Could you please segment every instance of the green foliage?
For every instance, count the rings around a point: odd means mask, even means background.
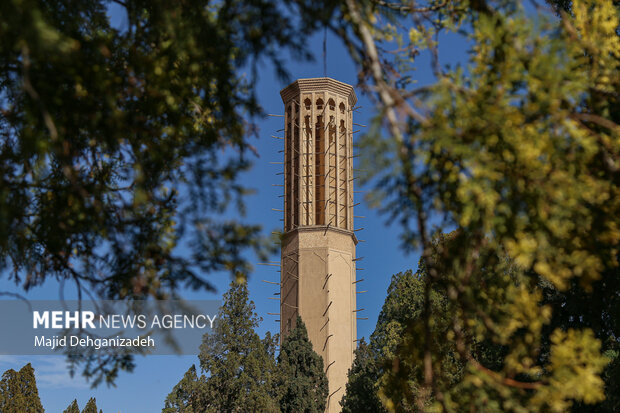
[[[204,390],[204,397],[208,402],[208,411],[260,411],[269,412],[278,410],[275,388],[276,370],[275,361],[269,351],[273,347],[272,338],[268,335],[263,342],[254,330],[258,325],[261,319],[256,315],[254,303],[249,301],[247,287],[244,282],[233,282],[229,290],[224,296],[224,302],[216,320],[213,332],[204,336],[199,355],[201,368],[208,376]]]
[[[294,329],[290,331],[283,341],[278,358],[278,369],[281,375],[277,390],[281,393],[279,405],[281,411],[287,413],[303,412],[308,413],[321,413],[325,410],[328,393],[328,381],[324,371],[323,360],[313,349],[312,344],[309,340],[306,328],[301,318],[298,315]]]
[[[38,393],[34,371],[29,362],[18,372],[11,369],[3,373],[0,383],[0,411],[4,413],[43,413],[44,409],[41,404]]]
[[[96,399],[91,397],[84,408],[81,413],[98,413],[98,410],[96,404]]]
[[[74,399],[72,403],[65,409],[63,413],[80,413],[79,407],[76,399]]]
[[[425,281],[428,276],[424,266],[422,264],[415,274],[410,271],[393,276],[388,290],[388,294],[379,317],[375,330],[371,336],[370,347],[374,354],[378,375],[376,385],[381,386],[379,396],[384,399],[389,396],[391,402],[398,411],[414,411],[416,402],[424,399],[424,395],[419,395],[422,390],[424,365],[412,361],[423,357],[424,347],[418,338],[426,336],[423,320],[425,315]],[[450,328],[452,319],[446,292],[437,286],[429,292],[429,318],[431,344],[435,354],[435,361],[439,366],[440,376],[436,379],[444,385],[454,384],[461,377],[462,363],[458,362],[453,341],[444,339]],[[407,357],[400,356],[409,353]]]
[[[301,36],[270,2],[231,1],[216,7],[200,1],[179,4],[167,2],[126,3],[114,10],[127,25],[119,29],[110,25],[107,1],[95,1],[77,5],[60,0],[53,3],[13,0],[2,3],[0,32],[2,145],[0,253],[13,278],[27,290],[51,276],[91,283],[95,291],[108,298],[167,296],[180,285],[211,288],[209,282],[199,277],[197,270],[246,270],[239,248],[256,245],[256,227],[214,221],[209,217],[222,211],[232,197],[245,191],[234,182],[238,173],[248,167],[246,151],[251,147],[245,137],[242,115],[259,113],[251,83],[238,77],[235,70],[264,55],[278,61],[273,47],[300,46]],[[173,251],[185,231],[195,242],[197,256],[191,262]],[[227,148],[232,150],[228,160],[216,155]]]
[[[618,357],[620,330],[620,297],[618,293],[620,289],[620,278],[617,271],[608,273],[604,273],[601,279],[593,283],[589,292],[584,293],[578,284],[574,280],[569,289],[561,292],[548,283],[544,283],[544,302],[550,305],[553,310],[552,320],[545,330],[551,332],[558,327],[564,330],[579,328],[589,328],[601,342],[601,351],[610,361],[603,373],[602,377],[605,383],[605,400],[595,405],[580,403],[575,403],[570,411],[577,412],[614,412],[620,409],[620,361]]]
[[[612,285],[618,273],[620,230],[620,167],[620,46],[618,5],[609,1],[580,0],[570,2],[570,14],[560,12],[560,18],[542,8],[525,11],[518,1],[432,1],[412,7],[408,2],[346,2],[341,16],[353,26],[353,36],[340,32],[374,84],[381,117],[364,142],[365,165],[377,187],[375,199],[392,218],[402,222],[405,249],[421,248],[425,271],[422,319],[407,326],[394,368],[383,383],[384,402],[391,411],[401,410],[401,400],[415,401],[416,409],[430,411],[470,411],[559,412],[604,401],[606,377],[612,384],[613,364],[606,368],[618,336],[582,322],[569,325],[556,322],[560,309],[545,300],[545,283],[570,299],[571,295],[587,299],[597,282]],[[452,32],[470,52],[468,67],[441,68],[439,32]],[[428,53],[437,82],[420,88],[413,83],[419,53]],[[434,343],[450,343],[463,370],[456,382],[445,378],[445,350]],[[432,291],[443,291],[450,323],[443,328],[433,313]],[[434,233],[457,229],[449,243],[432,243]],[[406,383],[411,374],[402,374],[403,367],[413,373],[421,369],[414,388]],[[598,322],[618,311],[611,305],[598,312]],[[610,302],[617,290],[601,294]],[[574,316],[589,312],[582,307]],[[397,50],[395,56],[382,51]]]
[[[214,3],[204,0],[184,2],[152,1],[141,2],[8,0],[0,2],[0,252],[0,270],[26,292],[50,279],[69,281],[80,290],[104,299],[161,298],[175,296],[181,287],[212,290],[212,284],[203,276],[212,271],[246,272],[251,268],[244,255],[247,250],[266,251],[257,226],[221,217],[233,200],[237,211],[243,212],[242,197],[248,191],[237,182],[238,175],[249,167],[252,148],[247,135],[247,118],[261,114],[254,92],[254,78],[243,75],[240,70],[248,68],[254,75],[260,58],[272,61],[281,76],[285,73],[280,62],[280,51],[289,49],[298,57],[304,57],[304,34],[272,2],[235,0]],[[84,362],[86,377],[95,374],[95,385],[103,379],[113,381],[119,370],[132,370],[132,357],[100,354],[98,359],[88,356],[71,358],[74,363]],[[182,244],[194,250],[183,255],[177,247]],[[119,24],[111,24],[108,12],[118,17]]]
[[[204,336],[199,355],[201,369],[205,374],[198,377],[194,367],[190,368],[184,377],[168,396],[162,413],[221,412],[241,412],[250,411],[279,412],[276,384],[278,375],[275,362],[274,353],[278,337],[273,337],[269,334],[262,340],[254,331],[260,321],[255,312],[254,302],[248,300],[248,291],[245,282],[233,282],[223,298],[224,302],[217,316],[213,332]]]
[[[196,413],[201,411],[198,398],[201,386],[204,385],[204,377],[198,378],[195,367],[193,364],[184,375],[181,381],[174,387],[172,391],[167,397],[165,401],[165,406],[161,413]]]
[[[365,340],[361,339],[355,352],[355,357],[353,365],[349,371],[348,376],[348,380],[345,393],[341,402],[342,409],[342,413],[381,413],[386,412],[379,398],[377,385],[380,375],[378,363]]]
[[[422,352],[425,344],[424,329],[424,303],[425,283],[429,277],[422,260],[415,275],[410,271],[394,275],[369,346],[362,342],[356,352],[356,360],[350,372],[345,396],[342,402],[344,412],[367,411],[384,411],[379,395],[396,411],[418,411],[431,408],[434,396],[421,405],[426,398],[420,394],[424,381],[421,364],[414,362],[423,357]],[[549,282],[541,279],[532,289],[543,293],[542,305],[551,306],[553,317],[542,330],[537,363],[549,364],[551,357],[557,357],[557,349],[574,340],[578,346],[592,337],[570,338],[558,337],[558,331],[566,331],[565,336],[575,335],[577,328],[589,327],[602,343],[605,356],[612,361],[605,369],[602,376],[605,382],[606,401],[594,405],[583,402],[564,407],[564,411],[583,412],[616,411],[618,404],[618,317],[618,277],[610,277],[593,283],[591,292],[585,295],[577,285],[566,291],[559,291]],[[461,397],[477,391],[463,385],[465,360],[469,359],[479,373],[490,374],[503,368],[508,347],[494,342],[486,336],[468,337],[470,344],[469,353],[460,353],[450,329],[450,321],[457,309],[450,301],[446,290],[439,284],[434,284],[430,294],[430,322],[434,361],[440,365],[436,379],[441,387],[453,387],[452,400],[458,407],[463,403]],[[507,274],[506,284],[516,286],[526,281],[525,274],[504,258],[500,258],[505,270],[500,274],[488,273],[483,282],[486,286],[490,280]],[[559,351],[562,356],[551,363],[559,366],[559,371],[568,367],[562,364],[567,354],[573,353],[584,360],[597,359],[596,353],[584,354],[582,348],[564,348]],[[443,249],[450,250],[452,243],[458,240],[458,233],[440,237],[435,241],[433,259],[438,260],[437,253]],[[477,401],[488,410],[501,410],[505,408],[488,397],[488,391]],[[512,386],[534,386],[527,375],[517,375],[515,380],[504,380]],[[589,389],[583,383],[562,379],[562,385],[570,387],[575,394]],[[480,258],[491,264],[491,257],[483,253]],[[551,354],[550,349],[555,343],[556,355]],[[449,275],[439,273],[442,279],[450,279]],[[441,343],[436,340],[445,337]],[[491,268],[499,268],[496,263]],[[547,393],[544,397],[553,397]]]
[[[411,270],[393,275],[376,327],[370,338],[370,343],[361,342],[356,352],[357,357],[349,374],[349,381],[343,403],[346,411],[387,411],[380,399],[389,398],[392,407],[398,411],[416,411],[416,404],[420,397],[419,392],[423,382],[423,365],[410,362],[420,356],[425,348],[417,337],[424,336],[424,323],[425,281],[428,276],[422,263],[415,274]],[[436,361],[441,367],[441,382],[445,384],[454,384],[461,378],[463,365],[459,360],[453,341],[442,339],[449,332],[452,317],[446,292],[437,285],[430,293],[430,317],[432,345],[435,350]],[[407,357],[400,356],[408,353]]]
[[[272,412],[324,412],[328,391],[327,381],[321,357],[314,352],[301,319],[283,342],[276,366],[276,349],[279,339],[278,335],[272,336],[268,331],[263,341],[254,331],[260,321],[255,312],[254,302],[249,301],[247,287],[244,282],[233,282],[224,297],[224,302],[217,316],[213,332],[204,336],[199,356],[202,373],[199,377],[194,366],[188,370],[166,399],[162,413],[242,412],[249,411]]]

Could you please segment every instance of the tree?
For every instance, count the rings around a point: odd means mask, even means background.
[[[34,371],[30,362],[17,372],[12,369],[5,371],[0,382],[0,411],[4,413],[44,413],[38,393]]]
[[[276,368],[275,361],[269,351],[273,345],[271,336],[267,336],[263,342],[254,330],[261,320],[254,311],[255,307],[253,302],[249,301],[247,285],[243,282],[233,282],[223,298],[224,303],[217,317],[213,332],[205,335],[199,356],[201,369],[209,376],[204,387],[204,397],[208,402],[208,411],[262,411],[266,412],[278,410],[275,389]]]
[[[364,142],[365,170],[373,172],[368,178],[377,184],[376,200],[390,217],[401,222],[405,249],[420,248],[426,273],[420,325],[405,332],[401,363],[422,368],[420,389],[413,389],[396,372],[384,387],[387,402],[415,399],[419,410],[532,411],[565,411],[580,404],[591,405],[605,399],[603,375],[609,359],[602,353],[602,341],[588,325],[552,326],[554,306],[544,303],[543,280],[562,293],[574,286],[579,296],[586,297],[596,281],[617,276],[619,229],[619,137],[620,43],[617,8],[612,1],[573,0],[570,14],[562,13],[559,19],[543,7],[525,11],[517,1],[392,2],[347,0],[332,19],[352,26],[353,31],[338,31],[363,69],[360,75],[378,101],[378,120]],[[448,32],[465,35],[460,44],[469,51],[468,67],[441,67],[439,39]],[[453,343],[464,370],[457,383],[443,380],[440,349],[433,346],[439,339]],[[447,332],[438,336],[433,332],[432,292],[437,287],[445,291],[452,319]],[[474,356],[477,344],[484,341],[499,346],[501,362],[489,369]],[[437,82],[420,86],[413,82],[421,52],[427,55]],[[455,228],[459,231],[449,246],[433,252],[433,233]],[[514,265],[518,283],[504,271],[507,264]]]
[[[217,316],[213,331],[204,336],[199,355],[201,369],[204,374],[198,377],[194,370],[190,369],[168,397],[163,413],[182,412],[243,412],[248,411],[279,412],[276,384],[277,372],[273,351],[278,338],[267,334],[263,341],[254,330],[261,320],[254,311],[254,303],[248,299],[248,291],[245,282],[233,282],[223,298],[223,304]]]
[[[467,372],[467,363],[474,364],[477,369],[488,372],[502,368],[507,347],[482,332],[475,335],[463,331],[460,339],[470,344],[466,349],[460,346],[460,340],[454,340],[453,330],[454,316],[459,310],[450,299],[449,292],[444,283],[433,283],[427,299],[426,286],[430,277],[424,260],[421,258],[415,275],[410,271],[393,276],[376,328],[371,337],[370,347],[373,352],[373,369],[365,369],[375,373],[370,377],[379,388],[378,394],[388,409],[405,412],[423,411],[437,402],[435,393],[428,393],[424,386],[424,365],[415,361],[423,357],[425,342],[429,340],[433,349],[433,362],[438,365],[435,379],[438,387],[452,388],[451,401],[456,406],[469,405],[471,389],[461,383]],[[480,268],[479,279],[483,286],[494,280],[499,292],[492,300],[506,300],[505,292],[518,287],[526,282],[524,275],[505,254],[498,255],[496,251],[483,248],[479,252],[477,264]],[[444,253],[460,243],[458,231],[448,234],[442,234],[433,238],[431,261],[440,278],[447,281],[456,275],[442,265]],[[526,376],[515,376],[526,383],[531,379]],[[498,312],[493,317],[503,317],[510,316]],[[431,327],[425,332],[426,320]],[[493,294],[486,292],[487,300]],[[538,286],[529,286],[533,291]],[[489,407],[488,399],[484,406]],[[424,308],[427,301],[430,305]]]
[[[404,349],[416,343],[416,351],[396,356],[405,365],[422,368],[419,388],[413,388],[395,374],[384,389],[399,400],[415,400],[420,410],[562,411],[604,401],[604,378],[618,369],[608,362],[616,344],[590,325],[554,324],[559,301],[546,302],[544,282],[563,294],[571,289],[584,298],[599,280],[605,284],[617,276],[619,231],[620,42],[617,5],[611,0],[555,1],[571,11],[555,15],[538,6],[527,10],[516,0],[377,1],[297,1],[305,32],[324,24],[343,40],[360,66],[360,82],[377,101],[377,121],[365,140],[363,154],[382,209],[401,224],[405,249],[421,248],[425,273],[420,324],[404,330]],[[241,111],[256,113],[250,86],[240,81],[233,71],[255,57],[272,56],[302,36],[272,2],[173,2],[120,3],[129,24],[121,31],[110,26],[103,1],[57,7],[40,2],[11,0],[0,4],[0,121],[2,133],[0,183],[0,255],[3,266],[27,291],[49,276],[71,281],[109,299],[172,295],[180,285],[208,287],[198,270],[245,269],[242,249],[256,245],[255,228],[216,221],[208,214],[220,212],[229,198],[242,192],[233,179],[245,167],[249,148],[241,132]],[[470,52],[466,68],[441,66],[440,42],[463,35],[459,45]],[[464,369],[458,381],[443,380],[441,350],[434,342],[452,342]],[[434,330],[432,291],[445,291],[452,317],[448,330]],[[490,369],[473,356],[481,341],[502,347],[501,360]],[[459,232],[450,246],[433,252],[433,234],[457,228]],[[429,85],[414,84],[420,61],[429,61],[437,82]],[[217,150],[234,147],[240,155],[227,164],[215,163]],[[182,237],[196,249],[191,261],[176,252]],[[110,369],[89,368],[110,375],[132,363],[124,358]],[[519,283],[506,275],[507,261],[516,265]]]
[[[98,410],[96,404],[96,399],[91,397],[82,411],[82,413],[98,413]]]
[[[369,344],[361,343],[356,351],[356,358],[353,366],[349,373],[349,379],[346,392],[343,400],[343,411],[371,411],[382,412],[386,411],[380,400],[379,393],[381,377],[390,370],[398,348],[402,343],[402,337],[406,330],[415,320],[419,319],[423,308],[423,280],[410,270],[393,275],[375,329],[370,338]],[[411,370],[406,371],[408,387],[416,387],[416,376]],[[400,409],[408,410],[400,402]],[[412,366],[415,370],[420,371],[419,366]]]
[[[79,407],[76,399],[74,399],[72,403],[65,409],[63,413],[80,413]]]
[[[247,191],[237,181],[238,174],[249,168],[251,117],[261,114],[254,92],[254,76],[246,78],[240,68],[248,68],[255,76],[259,59],[272,60],[280,75],[284,75],[279,53],[286,48],[302,58],[305,34],[272,2],[233,0],[214,4],[200,0],[179,3],[164,1],[130,2],[99,0],[76,4],[70,1],[8,0],[0,4],[0,271],[26,292],[52,278],[74,284],[79,293],[105,299],[162,298],[175,296],[181,287],[213,289],[205,274],[218,270],[247,273],[249,266],[243,251],[264,251],[258,226],[225,219],[220,216],[233,200],[242,213],[242,197]],[[73,363],[84,363],[86,377],[95,374],[95,385],[102,379],[113,381],[118,371],[133,369],[132,357],[113,355],[107,358],[101,351],[97,356],[73,357]],[[195,248],[190,254],[179,252],[178,244]],[[111,23],[111,15],[123,23]]]
[[[161,413],[196,413],[200,411],[200,402],[199,397],[201,390],[201,386],[204,386],[204,377],[198,378],[195,367],[193,364],[185,374],[182,380],[174,387],[172,391],[167,397],[165,401],[165,406]]]
[[[410,354],[424,347],[420,332],[423,325],[424,286],[427,275],[422,259],[415,275],[410,271],[394,275],[369,346],[362,342],[356,352],[357,357],[350,372],[345,396],[342,403],[344,412],[367,411],[385,411],[378,397],[380,394],[390,407],[398,411],[417,411],[418,389],[422,387],[423,379],[420,365],[409,365]],[[538,360],[543,364],[550,358],[551,336],[556,328],[567,329],[588,326],[602,342],[605,355],[612,360],[603,373],[606,389],[606,401],[595,405],[575,403],[570,410],[574,412],[617,411],[618,378],[617,365],[617,329],[618,293],[617,278],[608,278],[594,283],[590,294],[582,294],[577,285],[566,291],[559,291],[548,281],[540,279],[534,289],[543,292],[543,304],[552,306],[552,321],[543,329]],[[444,338],[443,342],[433,342],[436,361],[449,360],[442,363],[438,373],[438,378],[449,384],[459,383],[463,376],[464,364],[454,341],[449,339],[451,318],[456,310],[450,303],[447,293],[440,285],[434,284],[431,293],[431,317],[433,337]],[[481,368],[496,371],[501,369],[506,355],[506,348],[480,336],[470,338],[472,352],[467,356],[480,364]],[[514,287],[524,282],[525,275],[502,256],[501,261],[507,263],[505,273]],[[454,233],[436,238],[434,251],[439,251],[440,242],[445,249],[451,249],[450,242],[458,234]],[[451,398],[456,399],[460,396],[456,391]],[[520,380],[527,381],[527,377],[517,376]],[[488,277],[497,277],[491,273]],[[450,275],[440,274],[446,278]]]
[[[386,412],[380,398],[387,398],[387,404],[398,411],[416,411],[416,404],[420,398],[419,391],[422,387],[423,366],[416,364],[409,364],[408,359],[399,357],[402,352],[421,352],[420,345],[407,343],[402,338],[406,336],[420,337],[424,307],[424,287],[427,274],[421,261],[418,270],[414,273],[410,270],[393,275],[387,291],[387,295],[368,345],[362,341],[356,351],[357,357],[349,374],[349,380],[343,402],[343,410],[348,412],[363,411]],[[441,380],[450,383],[458,382],[462,374],[462,363],[458,361],[457,352],[452,341],[444,339],[449,330],[451,317],[446,291],[437,286],[430,293],[433,341],[437,362],[441,364]],[[444,237],[435,242],[445,242]]]
[[[610,361],[603,373],[602,377],[605,383],[605,400],[595,405],[580,403],[575,403],[570,411],[577,412],[614,412],[620,410],[620,344],[617,339],[620,335],[620,284],[620,277],[617,270],[614,274],[603,274],[600,280],[593,283],[590,291],[584,294],[580,286],[574,281],[566,291],[560,291],[548,283],[544,283],[544,303],[550,305],[553,310],[553,316],[550,323],[545,329],[548,333],[557,328],[565,330],[572,328],[590,328],[601,342],[601,350]]]
[[[387,411],[382,404],[378,395],[378,382],[380,375],[377,362],[367,343],[361,338],[355,351],[355,357],[353,365],[349,371],[348,376],[348,380],[345,393],[341,402],[342,409],[342,413],[382,413]]]
[[[280,410],[284,413],[300,412],[309,413],[320,413],[325,410],[328,393],[328,380],[324,371],[323,360],[313,349],[312,344],[309,340],[306,328],[301,317],[297,316],[295,328],[284,338],[278,358],[278,369],[281,373],[281,380],[277,389],[281,392],[280,401]]]

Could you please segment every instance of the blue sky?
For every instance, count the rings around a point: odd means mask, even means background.
[[[47,412],[62,412],[75,397],[82,408],[90,397],[96,397],[98,406],[106,413],[151,413],[161,411],[165,397],[192,363],[198,362],[196,356],[148,356],[137,359],[137,367],[133,373],[121,373],[116,387],[109,388],[104,385],[92,390],[82,377],[69,378],[64,358],[59,356],[0,356],[0,372],[10,368],[18,369],[29,361],[35,367],[40,397]],[[386,223],[386,218],[369,209],[361,194],[356,194],[356,202],[362,202],[356,208],[355,215],[365,216],[365,219],[356,219],[355,228],[365,227],[357,236],[364,241],[357,246],[357,257],[366,257],[357,265],[365,269],[358,272],[357,277],[366,279],[356,286],[367,293],[358,294],[358,308],[366,309],[359,315],[369,320],[358,320],[358,337],[368,337],[373,331],[392,274],[417,267],[418,254],[405,255],[399,247],[399,227]],[[268,163],[282,160],[282,141],[271,138],[283,125],[282,118],[273,117],[258,121],[260,137],[249,140],[257,149],[258,155],[250,172],[243,175],[242,184],[257,191],[246,198],[248,212],[243,221],[261,224],[266,234],[281,227],[281,212],[273,212],[271,208],[282,209],[281,187],[271,185],[281,183],[281,176],[275,176],[282,166]],[[250,298],[255,302],[257,313],[264,319],[258,331],[261,336],[267,331],[277,332],[276,316],[267,316],[267,312],[278,313],[278,301],[269,299],[277,288],[260,280],[278,281],[277,267],[256,266],[249,280]],[[327,61],[327,76],[355,86],[357,82],[357,69],[340,41],[328,34]],[[282,114],[284,109],[278,92],[287,85],[278,80],[270,65],[262,65],[257,89],[261,104],[267,113]],[[317,57],[315,62],[299,62],[288,59],[287,67],[293,79],[323,76],[322,45],[323,33],[310,38],[309,45]],[[218,289],[218,294],[203,292],[186,292],[185,299],[219,299],[230,281],[229,274],[216,273],[208,276]],[[358,105],[362,107],[354,113],[354,122],[368,125],[374,110],[369,99],[358,90]],[[442,63],[454,62],[465,57],[465,50],[449,40],[442,45]],[[59,288],[57,283],[49,282],[27,296],[31,299],[57,299]],[[432,82],[428,64],[421,63],[415,78],[422,84]],[[0,291],[19,291],[4,278],[0,278]],[[279,262],[279,255],[274,255],[269,260]]]

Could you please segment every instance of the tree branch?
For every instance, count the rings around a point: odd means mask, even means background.
[[[431,6],[417,8],[413,6],[414,2],[410,6],[400,3],[389,3],[385,1],[381,0],[373,0],[373,2],[379,5],[390,9],[395,10],[402,12],[419,13],[425,13],[439,10],[447,5],[447,0],[445,0],[441,3]]]
[[[374,39],[370,30],[362,16],[355,0],[346,0],[346,4],[349,11],[352,23],[356,27],[365,50],[369,65],[370,70],[378,93],[385,108],[390,132],[398,141],[402,141],[402,136],[394,107],[398,106],[402,109],[410,116],[423,124],[428,124],[428,120],[405,102],[400,95],[391,88],[386,82],[384,78],[384,74]]]
[[[501,376],[500,374],[485,367],[472,357],[470,355],[469,361],[477,370],[482,372],[489,376],[499,383],[507,386],[521,389],[530,390],[534,390],[539,388],[543,384],[540,382],[523,382],[519,381],[506,377]]]
[[[39,105],[45,124],[49,131],[51,140],[56,140],[58,137],[58,133],[53,120],[44,103],[30,82],[30,77],[29,73],[31,64],[29,54],[29,49],[27,45],[23,45],[22,48],[23,72],[23,88],[34,101]]]

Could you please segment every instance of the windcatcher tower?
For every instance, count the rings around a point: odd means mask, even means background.
[[[356,290],[355,249],[357,242],[353,227],[353,187],[352,110],[357,100],[353,87],[329,78],[298,79],[280,92],[285,106],[284,193],[284,232],[282,242],[281,261],[280,330],[283,337],[294,327],[297,315],[302,316],[315,351],[323,357],[324,366],[329,382],[328,412],[341,412],[339,402],[344,394],[348,371],[353,361],[353,352],[356,346]]]

